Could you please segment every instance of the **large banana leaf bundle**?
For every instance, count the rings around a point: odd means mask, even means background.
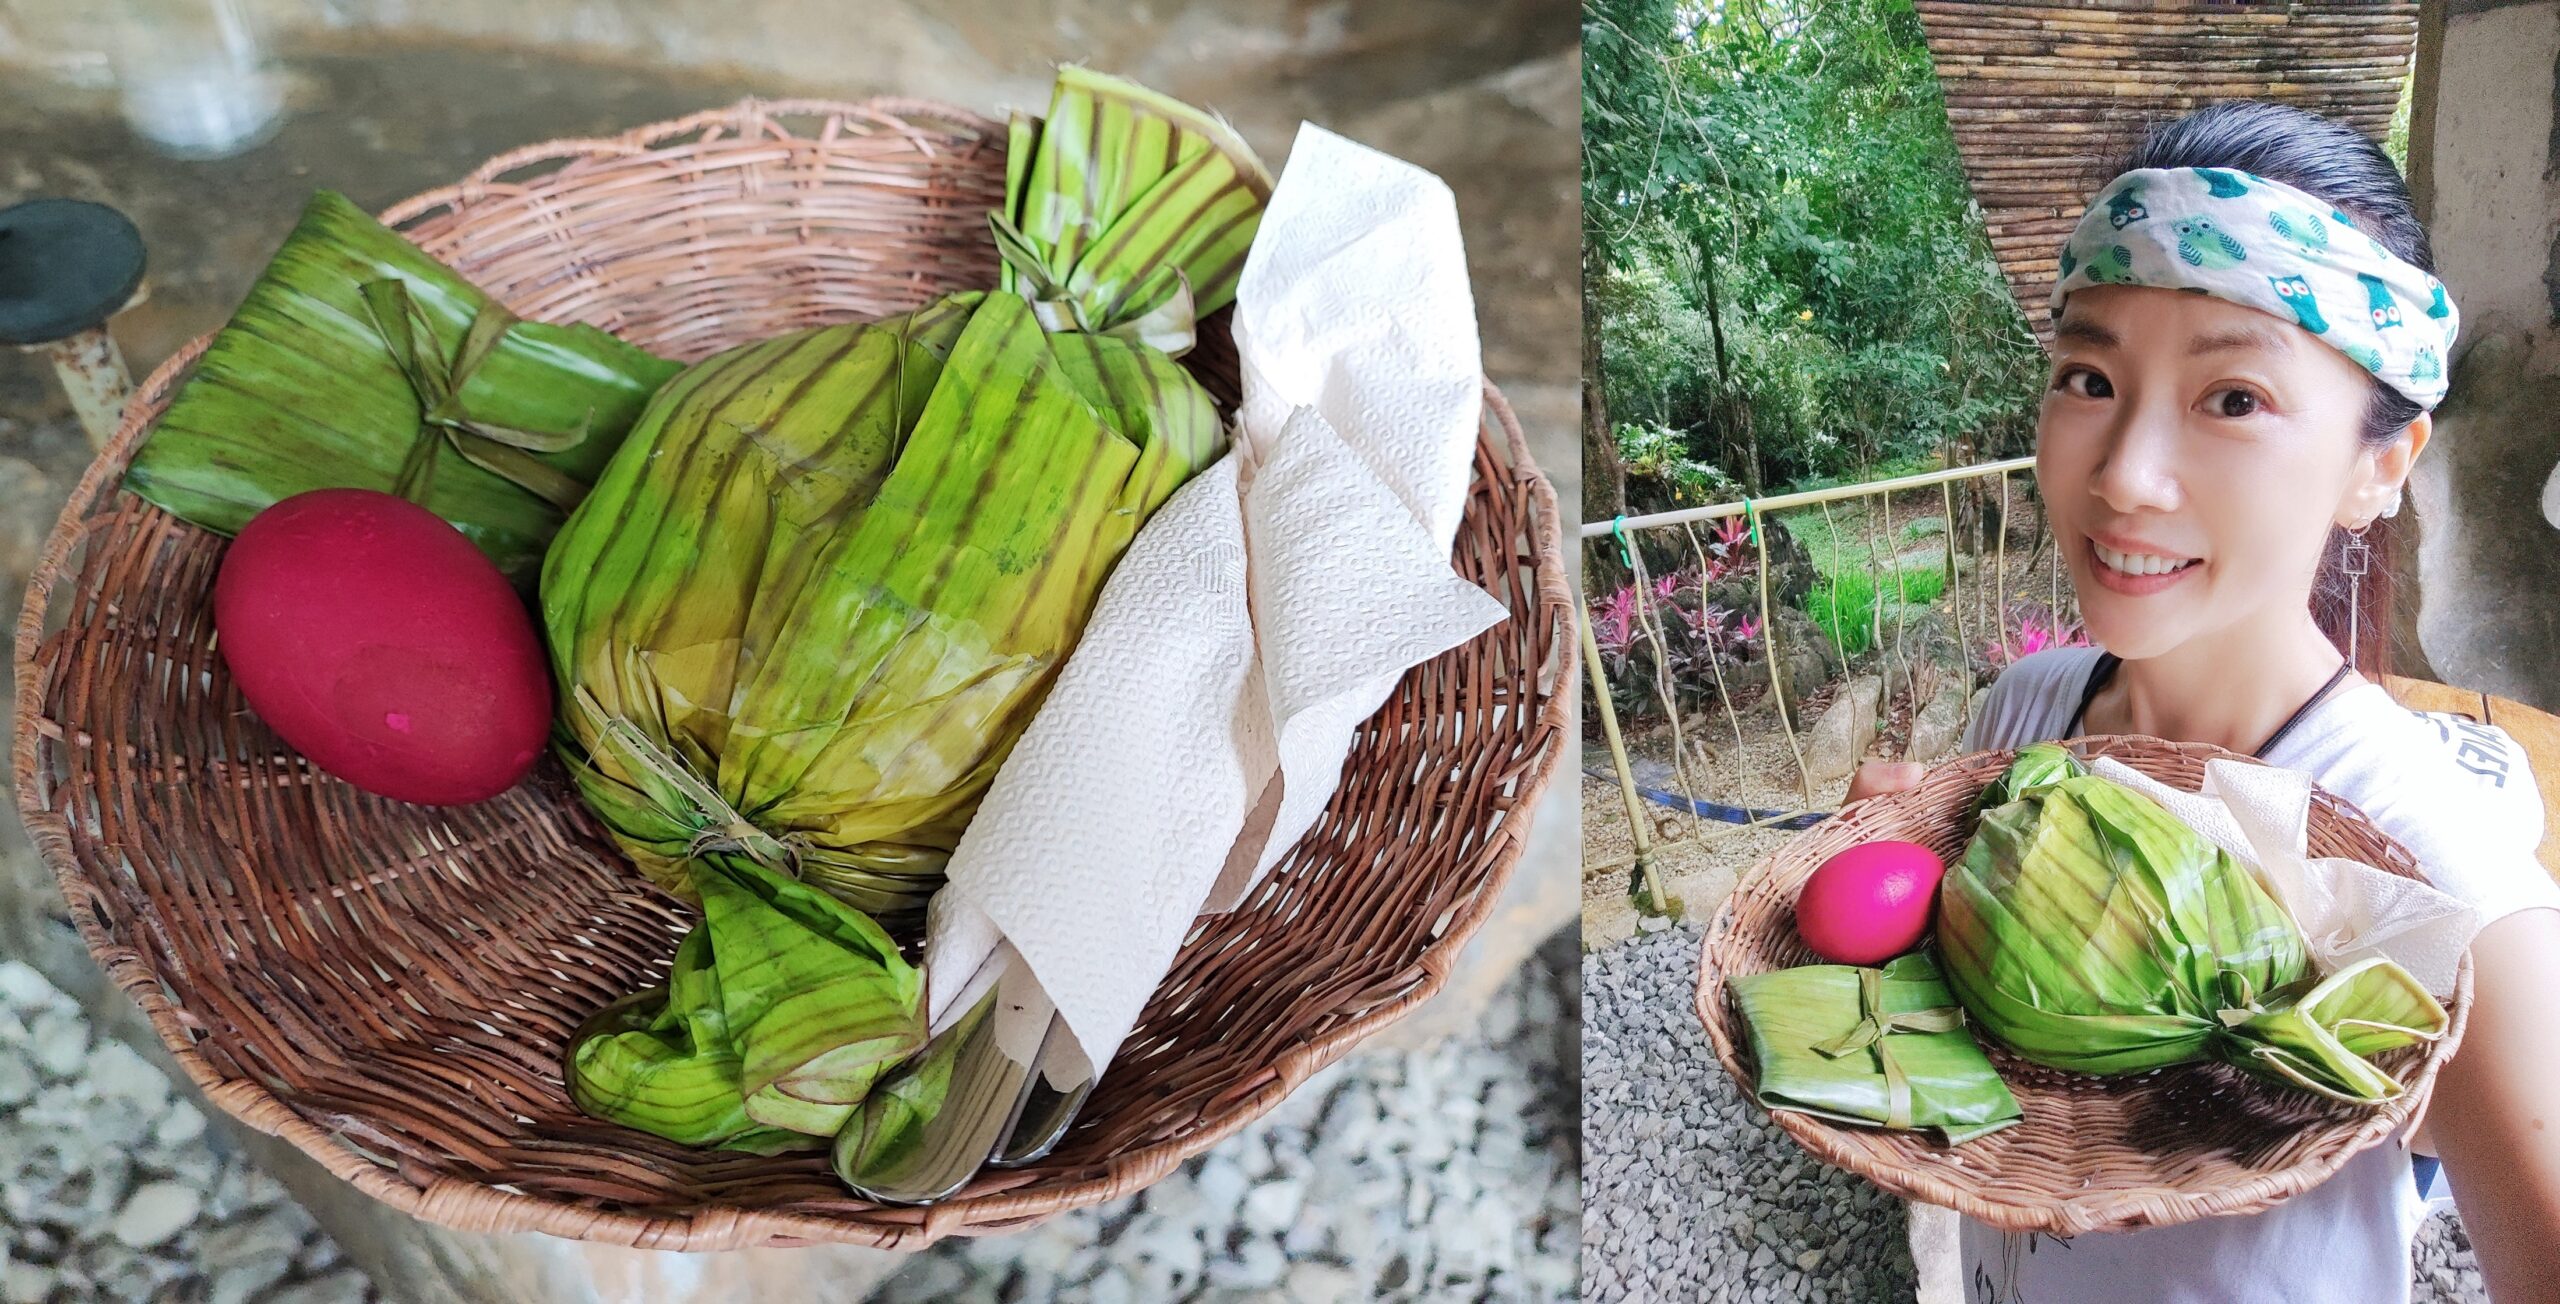
[[[2134,1072],[2210,1058],[2341,1101],[2373,1104],[2399,1096],[2402,1085],[2370,1062],[2370,1055],[2442,1036],[2448,1016],[2407,972],[2379,957],[2324,975],[2316,974],[2299,927],[2251,870],[2140,793],[2088,772],[2056,746],[2025,748],[1995,795],[2006,799],[1983,813],[1974,840],[1943,882],[1936,938],[1947,982],[1977,1026],[2035,1062],[2095,1074]]]
[[[272,503],[316,487],[360,487],[398,492],[452,522],[516,582],[530,588],[553,533],[584,494],[654,392],[681,368],[594,328],[523,321],[337,193],[321,191],[179,390],[126,471],[125,487],[185,520],[230,535]]]
[[[1225,447],[1214,401],[1160,345],[1187,347],[1191,319],[1229,302],[1270,181],[1243,142],[1209,116],[1125,82],[1071,67],[1061,74],[1046,122],[1014,121],[1006,211],[992,216],[1005,267],[998,289],[952,296],[897,320],[819,328],[733,350],[691,367],[658,397],[547,557],[541,602],[565,699],[563,751],[591,804],[643,869],[681,893],[684,861],[713,841],[747,844],[891,925],[917,918],[970,814],[1080,632],[1103,581],[1148,515]]]
[[[589,804],[646,874],[706,907],[669,987],[612,1007],[571,1048],[571,1092],[588,1111],[679,1139],[760,1150],[839,1133],[881,1139],[937,1108],[947,1065],[879,1078],[923,1041],[920,983],[876,925],[914,925],[969,817],[1081,631],[1105,578],[1150,514],[1225,449],[1216,403],[1172,356],[1189,347],[1194,319],[1230,302],[1271,181],[1241,140],[1209,116],[1125,82],[1068,68],[1043,121],[1012,124],[1006,209],[991,216],[1003,279],[893,319],[804,331],[729,351],[687,369],[658,394],[547,555],[540,601],[563,699],[558,745]],[[786,999],[765,991],[792,955]],[[872,1118],[847,1129],[866,1097]]]

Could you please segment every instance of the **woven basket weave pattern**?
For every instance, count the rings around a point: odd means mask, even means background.
[[[2130,1076],[2100,1077],[2037,1066],[1986,1040],[1992,1060],[2025,1112],[2020,1124],[1951,1148],[1916,1133],[1838,1125],[1794,1111],[1771,1111],[1774,1122],[1815,1155],[1905,1197],[1947,1207],[2002,1230],[2070,1235],[2181,1223],[2209,1216],[2260,1212],[2319,1183],[2351,1158],[2411,1120],[2464,1033],[2472,978],[2466,959],[2448,1007],[2452,1025],[2441,1040],[2375,1058],[2411,1090],[2375,1109],[2344,1106],[2257,1079],[2222,1064],[2196,1064]],[[1937,768],[1916,788],[1865,801],[1793,840],[1749,871],[1705,936],[1696,1004],[1719,1059],[1740,1083],[1756,1080],[1745,1057],[1747,1032],[1725,989],[1730,977],[1819,962],[1796,933],[1792,913],[1803,883],[1828,857],[1856,843],[1889,838],[1924,844],[1950,864],[1961,857],[1972,832],[1972,803],[2015,754],[1986,751]],[[2406,877],[2423,878],[2410,854],[2349,804],[2315,789],[2307,855],[2356,859]],[[2241,758],[2216,747],[2101,735],[2072,744],[2085,757],[2107,754],[2145,775],[2186,791],[2200,790],[2207,760]]]
[[[1499,394],[1491,389],[1455,566],[1505,602],[1511,619],[1412,672],[1357,736],[1340,791],[1322,819],[1242,908],[1201,923],[1067,1140],[1040,1165],[982,1175],[960,1197],[929,1209],[882,1208],[851,1197],[818,1154],[764,1158],[689,1148],[583,1116],[566,1100],[557,1070],[564,1038],[596,1007],[659,980],[691,915],[627,866],[550,759],[510,794],[470,808],[428,809],[374,798],[315,772],[256,721],[212,652],[209,596],[223,542],[115,489],[124,466],[206,340],[155,371],[129,407],[123,428],[77,488],[31,580],[17,648],[19,805],[89,947],[219,1108],[282,1136],[370,1194],[436,1222],[477,1231],[531,1230],[651,1248],[712,1249],[831,1240],[910,1249],[944,1235],[1004,1230],[1135,1191],[1241,1127],[1356,1042],[1436,992],[1521,854],[1527,816],[1563,750],[1571,651],[1556,506]],[[750,103],[602,140],[551,142],[496,158],[462,183],[396,205],[384,218],[523,316],[593,324],[685,360],[811,324],[890,314],[994,278],[985,214],[1002,200],[1004,135],[992,121],[921,101]],[[1208,329],[1194,367],[1231,403],[1235,363],[1220,330]]]

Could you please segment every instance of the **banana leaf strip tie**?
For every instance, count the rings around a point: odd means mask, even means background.
[[[1821,1055],[1835,1059],[1872,1046],[1888,1089],[1887,1127],[1907,1130],[1912,1124],[1911,1093],[1908,1078],[1892,1051],[1890,1034],[1952,1032],[1965,1026],[1962,1008],[1953,1005],[1892,1014],[1883,1010],[1882,970],[1862,967],[1857,974],[1861,1021],[1847,1033],[1812,1048]]]
[[[691,804],[699,826],[686,854],[688,860],[719,852],[739,852],[765,866],[798,878],[800,840],[795,834],[777,838],[749,820],[679,758],[653,742],[645,732],[626,719],[606,714],[589,689],[581,684],[574,695],[581,709],[598,721],[599,736],[615,745],[626,760],[665,784],[669,790]]]
[[[421,426],[394,483],[393,493],[422,504],[431,491],[438,454],[448,446],[457,455],[568,512],[584,498],[589,486],[529,454],[563,452],[583,442],[592,431],[593,411],[573,430],[555,433],[518,429],[471,419],[458,396],[520,318],[492,300],[479,308],[453,360],[439,353],[432,325],[416,306],[402,280],[387,278],[363,283],[360,294],[396,366],[407,377],[421,404]]]

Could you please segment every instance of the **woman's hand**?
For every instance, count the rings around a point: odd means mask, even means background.
[[[1927,766],[1912,762],[1869,762],[1859,766],[1852,776],[1844,804],[1852,804],[1872,797],[1909,789],[1918,785],[1926,775]]]
[[[2473,942],[2474,992],[2465,1038],[2438,1078],[2424,1125],[2445,1166],[2492,1298],[2500,1304],[2560,1300],[2560,1282],[2551,1274],[2553,1248],[2560,1245],[2560,1039],[2560,911],[2536,909],[2508,915],[2481,932]]]

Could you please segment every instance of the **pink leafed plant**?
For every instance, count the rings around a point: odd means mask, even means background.
[[[1600,603],[1594,612],[1593,625],[1595,640],[1603,654],[1615,660],[1622,660],[1632,642],[1637,612],[1636,594],[1633,584],[1621,587]]]
[[[1747,517],[1737,516],[1724,519],[1715,529],[1716,550],[1719,555],[1729,554],[1749,540],[1750,526]]]
[[[1985,659],[1996,668],[2002,668],[2034,653],[2056,647],[2090,645],[2084,629],[2078,622],[2064,622],[2040,605],[2019,605],[2010,609],[2015,628],[2005,649],[1996,638],[1985,649]]]

